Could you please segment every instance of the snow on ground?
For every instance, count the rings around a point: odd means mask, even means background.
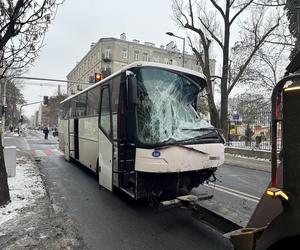
[[[17,137],[20,135],[16,132],[5,132],[5,136],[13,137]],[[4,139],[7,139],[7,137],[4,137]]]
[[[225,159],[226,157],[226,156],[230,156],[243,159],[248,159],[257,160],[265,162],[270,162],[270,159],[255,157],[247,156],[236,154],[225,153]]]
[[[271,145],[270,141],[262,141],[257,147],[255,141],[250,142],[248,143],[250,144],[246,145],[245,141],[231,141],[226,143],[229,144],[225,146],[228,147],[237,148],[241,149],[250,150],[264,151],[265,152],[270,152],[271,150]]]
[[[16,177],[8,177],[8,182],[10,193],[11,202],[4,206],[0,207],[0,225],[9,220],[15,217],[21,209],[27,206],[32,204],[36,199],[43,197],[46,193],[43,183],[38,171],[37,167],[28,159],[23,156],[23,157],[17,159],[16,172]]]

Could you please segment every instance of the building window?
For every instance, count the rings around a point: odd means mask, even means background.
[[[104,69],[105,71],[109,69],[111,69],[111,63],[105,63],[104,65]]]
[[[148,53],[143,53],[143,61],[149,61],[149,57]]]
[[[153,59],[154,62],[158,62],[159,64],[160,60],[160,56],[154,56]]]
[[[137,61],[139,60],[139,51],[134,51],[134,60]]]
[[[111,49],[109,48],[105,48],[105,58],[107,59],[111,59]]]
[[[122,50],[121,54],[122,58],[126,59],[128,54],[128,50],[126,49],[122,49]]]

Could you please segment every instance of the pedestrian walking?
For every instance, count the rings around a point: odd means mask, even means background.
[[[58,132],[56,126],[54,129],[53,135],[54,137],[58,136]]]
[[[46,125],[43,129],[44,137],[44,139],[48,139],[49,130],[47,126]]]

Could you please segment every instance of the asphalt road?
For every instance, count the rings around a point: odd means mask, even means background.
[[[214,196],[212,200],[205,201],[201,202],[201,205],[222,215],[226,218],[246,228],[246,226],[260,199],[260,198],[265,191],[271,179],[271,174],[267,172],[251,169],[226,165],[219,167],[216,173],[217,180],[213,183],[209,185],[201,186],[197,189],[193,190],[193,193],[198,194],[204,191],[208,193],[213,193]]]
[[[44,140],[41,132],[29,131],[26,137],[13,137],[5,139],[5,145],[16,145],[21,150],[27,151],[39,160],[38,164],[45,179],[54,208],[66,210],[69,215],[74,219],[87,246],[91,249],[232,249],[231,243],[216,231],[192,217],[190,212],[182,209],[156,210],[149,207],[146,202],[136,202],[131,200],[119,193],[112,193],[99,188],[97,180],[88,170],[65,161],[63,157],[57,150],[57,139],[50,136],[48,140]],[[204,205],[229,218],[238,216],[238,221],[241,225],[245,225],[269,181],[269,173],[224,165],[220,167],[216,175],[217,179],[215,186],[201,186],[193,191],[195,194],[205,192],[214,192],[213,201],[204,202]]]

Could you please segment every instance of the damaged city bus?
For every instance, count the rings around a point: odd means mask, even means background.
[[[188,191],[214,176],[215,169],[224,162],[224,140],[217,130],[206,121],[199,116],[195,109],[198,94],[206,87],[206,82],[202,74],[188,69],[163,64],[144,62],[135,62],[73,96],[66,99],[61,103],[61,115],[59,123],[60,148],[64,153],[65,159],[77,162],[94,171],[99,178],[99,185],[109,190],[120,189],[135,199],[147,197],[176,197],[181,190]]]

